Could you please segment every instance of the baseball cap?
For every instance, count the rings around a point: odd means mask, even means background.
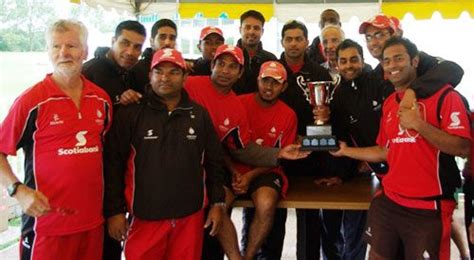
[[[281,83],[283,83],[287,78],[287,73],[285,67],[280,63],[276,61],[267,61],[261,65],[258,78],[260,79],[268,77],[270,77],[276,80]]]
[[[397,17],[393,16],[392,15],[389,19],[392,21],[395,29],[395,31],[403,32],[402,26],[399,19]]]
[[[219,46],[216,51],[213,61],[215,61],[220,55],[225,54],[230,54],[236,59],[239,64],[243,66],[244,64],[244,56],[242,51],[239,47],[225,44],[220,46]]]
[[[393,32],[395,32],[396,28],[396,27],[391,19],[387,16],[383,14],[379,14],[364,22],[360,25],[359,29],[359,33],[364,35],[368,26],[373,26],[379,29],[389,29]]]
[[[161,49],[155,52],[151,64],[151,69],[152,69],[159,64],[163,62],[170,62],[185,70],[186,68],[186,64],[180,52],[174,49],[168,48],[164,48],[166,49]]]
[[[224,38],[222,30],[216,27],[212,26],[207,26],[202,29],[200,35],[200,39],[201,41],[205,39],[208,35],[212,34],[216,34],[219,35],[224,41]]]

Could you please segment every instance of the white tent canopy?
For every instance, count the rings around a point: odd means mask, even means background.
[[[155,14],[162,18],[175,18],[177,13],[179,12],[178,8],[178,4],[175,2],[171,2],[149,3],[144,1],[136,7],[135,1],[131,0],[81,0],[80,2],[88,5],[94,7],[100,6],[107,10],[113,9],[119,12],[124,11],[130,14],[135,15],[148,15]]]
[[[204,0],[69,0],[70,2],[87,4],[91,6],[102,6],[106,9],[114,9],[120,12],[124,11],[134,15],[156,15],[161,18],[192,18],[195,14],[204,13],[206,18],[217,18],[223,13],[231,14],[231,19],[236,19],[244,9],[255,9],[261,11],[267,19],[275,16],[280,22],[299,17],[309,22],[317,20],[322,10],[329,8],[336,9],[341,15],[344,23],[354,17],[364,20],[378,13],[383,12],[402,19],[408,12],[413,14],[416,19],[431,19],[433,12],[439,12],[444,18],[457,19],[463,12],[467,12],[474,17],[474,4],[472,0],[423,0],[411,1],[389,0],[299,0],[292,1],[286,0],[223,0],[216,1]],[[235,13],[239,11],[239,15]]]
[[[319,14],[328,8],[337,10],[343,22],[348,22],[353,16],[358,17],[362,21],[367,20],[380,12],[380,6],[376,3],[355,3],[351,4],[276,4],[274,16],[280,21],[286,21],[297,18],[303,18],[305,22],[319,22]]]
[[[281,4],[273,3],[273,16],[280,21],[285,21],[296,18],[302,18],[308,22],[318,21],[320,13],[324,10],[330,8],[336,9],[340,14],[343,21],[347,21],[351,18],[355,16],[361,20],[365,20],[380,12],[380,3],[352,3],[322,4],[289,4],[283,3]],[[93,7],[101,6],[107,10],[114,9],[117,11],[124,11],[130,14],[137,15],[149,15],[156,14],[161,18],[175,18],[179,13],[179,1],[172,2],[168,1],[150,3],[146,1],[120,0],[110,1],[112,0],[81,0],[77,1]],[[224,11],[225,5],[214,3],[216,9],[222,8]],[[202,10],[195,10],[196,14]],[[137,1],[139,6],[137,8]]]

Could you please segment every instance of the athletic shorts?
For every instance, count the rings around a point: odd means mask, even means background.
[[[239,195],[239,197],[246,198],[250,198],[251,194],[252,194],[258,189],[261,187],[269,187],[274,189],[277,193],[277,194],[281,194],[284,180],[283,179],[279,174],[272,172],[267,172],[269,173],[265,173],[261,174],[252,180],[250,184],[246,194]],[[231,184],[231,180],[230,182],[230,186],[225,185],[228,187],[232,187]],[[229,189],[232,190],[232,188]]]
[[[193,260],[197,260],[201,259],[202,246],[203,240],[204,220],[203,209],[199,211],[183,218],[152,221],[144,220],[134,217],[130,226],[124,248],[125,256],[127,260],[141,260],[156,259],[179,260],[186,259]]]
[[[91,230],[66,235],[54,236],[45,236],[37,235],[33,230],[22,235],[20,242],[20,259],[25,260],[49,260],[66,259],[89,260],[102,260],[102,255],[103,235],[104,229],[103,224]]]
[[[371,246],[371,250],[384,257],[390,259],[396,259],[399,248],[404,248],[405,259],[449,259],[450,252],[449,248],[452,216],[455,205],[455,201],[443,200],[438,203],[438,210],[421,209],[411,208],[399,205],[391,200],[383,193],[373,198],[368,213],[368,222],[365,233],[365,237],[367,241]]]

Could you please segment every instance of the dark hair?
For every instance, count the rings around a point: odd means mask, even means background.
[[[339,14],[336,10],[332,9],[326,9],[321,13],[321,17],[324,13],[330,12],[334,13],[339,20],[340,18]]]
[[[146,30],[144,26],[140,23],[136,21],[131,20],[127,20],[118,24],[115,30],[115,37],[117,38],[121,35],[123,30],[127,30],[136,32],[137,33],[146,37]]]
[[[385,44],[382,51],[382,57],[384,52],[388,47],[390,47],[396,45],[401,45],[405,47],[410,58],[411,59],[415,58],[419,53],[419,52],[416,45],[406,38],[400,37],[398,37],[394,36],[396,37],[391,37]]]
[[[177,27],[175,23],[172,20],[164,18],[165,19],[161,19],[154,23],[151,30],[151,38],[154,39],[157,34],[159,29],[162,27],[170,27],[174,29],[177,35]]]
[[[249,10],[245,12],[240,16],[240,25],[242,25],[243,21],[248,18],[250,17],[254,18],[262,23],[262,27],[264,26],[265,20],[264,16],[259,12],[255,10]]]
[[[323,15],[327,13],[331,13],[335,14],[336,17],[339,22],[338,24],[340,25],[341,24],[340,20],[340,16],[338,12],[336,10],[332,9],[328,9],[324,10],[320,15],[320,17],[319,24],[320,28],[323,28],[324,27],[324,23],[323,25],[322,22]]]
[[[336,54],[337,60],[339,57],[339,52],[350,48],[355,48],[358,52],[362,59],[363,57],[363,50],[360,44],[350,39],[347,39],[345,40],[339,44],[336,50]]]
[[[303,23],[296,20],[293,20],[286,22],[282,29],[282,31],[281,35],[283,39],[285,34],[286,30],[293,29],[298,29],[302,30],[305,38],[308,39],[308,32],[307,28]]]

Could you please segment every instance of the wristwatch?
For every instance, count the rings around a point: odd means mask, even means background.
[[[16,193],[19,186],[23,184],[19,181],[16,182],[7,186],[7,192],[10,197],[13,197]]]
[[[224,202],[217,202],[210,205],[212,206],[216,206],[221,207],[225,209],[226,207],[226,203]]]

